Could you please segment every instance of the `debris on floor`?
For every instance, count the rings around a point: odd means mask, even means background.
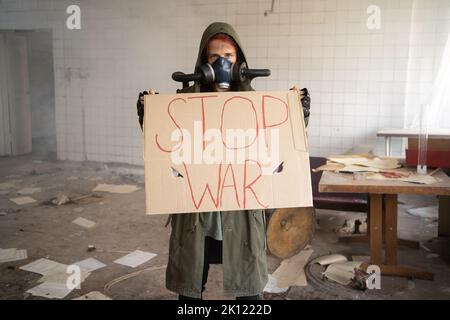
[[[25,291],[35,296],[39,296],[53,299],[55,298],[62,299],[72,291],[67,284],[67,280],[70,274],[66,273],[68,266],[54,261],[42,258],[19,268],[22,270],[40,274],[44,276],[37,281],[42,284]],[[88,275],[82,273],[81,278],[84,280]]]
[[[6,249],[1,249],[0,247],[0,263],[17,261],[27,259],[27,250],[25,249],[18,249],[14,248]]]
[[[143,251],[137,250],[135,251],[130,253],[114,261],[114,263],[115,263],[135,268],[155,257],[157,256],[157,254],[145,252]]]
[[[132,185],[122,185],[102,184],[98,184],[94,190],[93,188],[93,191],[98,192],[104,192],[122,194],[126,194],[134,192],[140,189],[139,187]]]
[[[438,218],[438,206],[428,206],[430,207],[416,208],[411,208],[406,210],[407,213],[411,215],[429,219],[437,220]]]
[[[72,264],[79,266],[81,270],[87,273],[89,273],[102,268],[106,267],[106,264],[103,263],[93,258],[89,258],[82,261],[76,262]]]
[[[96,223],[87,219],[80,217],[71,222],[78,225],[89,229],[90,228],[94,227],[96,224]]]
[[[65,272],[67,269],[67,265],[56,262],[45,258],[42,258],[21,267],[19,269],[30,272],[37,273],[42,275],[46,275],[54,273]]]
[[[144,273],[158,270],[162,270],[167,268],[167,265],[163,265],[159,266],[156,266],[150,267],[127,274],[114,279],[106,284],[104,288],[104,293],[107,294],[110,289],[115,285],[126,280],[136,277]]]
[[[88,178],[84,178],[85,180],[94,181],[99,181],[103,179],[100,177],[86,177]]]
[[[44,282],[37,286],[26,291],[28,293],[33,294],[31,295],[43,297],[51,299],[62,299],[68,295],[73,289],[68,288],[67,284],[65,283],[54,283]]]
[[[71,199],[73,203],[74,203],[77,205],[86,205],[99,202],[104,199],[102,196],[94,194],[89,194],[87,195],[80,196],[78,197],[74,197]]]
[[[22,210],[18,209],[0,209],[0,216],[5,216],[9,214],[16,213],[20,212]]]
[[[88,245],[87,251],[90,252],[97,250],[95,249],[97,248],[93,245]]]
[[[345,286],[350,285],[351,281],[355,276],[355,269],[359,269],[362,263],[363,262],[357,261],[347,261],[345,262],[341,262],[330,264],[324,273],[323,272],[324,276],[330,280],[334,281]]]
[[[426,251],[431,252],[431,251],[428,247],[423,244],[423,242],[420,242],[420,248],[424,249]]]
[[[75,269],[71,270],[68,265],[66,270],[62,272],[56,272],[45,275],[38,280],[38,283],[55,283],[62,284],[73,283],[71,282],[76,280],[72,276],[72,280],[70,277],[75,274]],[[79,279],[79,284],[80,284],[86,280],[86,278],[91,274],[84,271],[84,270],[80,268]]]
[[[89,293],[88,293],[77,298],[71,299],[74,300],[112,300],[112,299],[97,291],[93,291]]]
[[[369,261],[371,257],[363,256],[353,256],[350,262],[345,256],[338,254],[334,254],[332,255],[324,256],[314,259],[311,263],[320,264],[324,270],[322,274],[324,278],[349,287],[360,290],[365,290],[366,288],[367,280],[370,275],[360,268],[364,263]]]
[[[33,187],[27,187],[29,188],[24,188],[16,192],[20,195],[32,195],[32,194],[41,192],[41,188]]]
[[[344,262],[348,261],[348,260],[345,256],[337,254],[333,254],[335,255],[331,255],[323,256],[319,257],[313,260],[311,263],[317,263],[321,265],[321,266],[325,266],[329,265],[333,263]]]
[[[272,275],[277,281],[277,286],[283,288],[293,286],[307,286],[307,282],[305,273],[304,268],[313,252],[312,248],[301,251],[301,252],[295,256],[288,259],[283,260],[280,265],[277,269]]]
[[[15,184],[14,184],[11,182],[2,182],[4,183],[0,183],[0,190],[8,190],[14,188],[15,188]]]
[[[39,285],[26,291],[35,296],[39,296],[49,298],[53,298],[62,299],[86,280],[87,277],[94,271],[106,267],[106,265],[99,261],[93,258],[90,258],[68,265],[53,261],[45,258],[42,258],[19,268],[22,270],[40,274],[43,276],[38,281]],[[70,269],[71,266],[79,266],[79,276],[78,280],[73,277],[75,271]],[[79,280],[78,284],[74,282]]]
[[[276,294],[283,293],[289,290],[289,287],[282,288],[278,287],[277,279],[271,275],[269,273],[268,277],[268,281],[263,291],[265,292],[272,293]]]
[[[340,227],[334,229],[334,232],[340,235],[362,234],[368,233],[367,232],[367,219],[363,223],[361,220],[357,219],[353,221],[349,220],[345,220],[343,225]]]
[[[9,200],[11,201],[18,205],[24,205],[33,203],[37,202],[36,200],[30,197],[16,197],[18,198],[13,198]]]
[[[57,195],[59,196],[51,201],[53,205],[59,206],[67,204],[71,202],[70,198],[66,195],[64,194],[60,194],[62,195]]]

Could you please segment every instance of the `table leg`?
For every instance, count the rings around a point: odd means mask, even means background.
[[[386,265],[397,265],[397,195],[384,195],[385,205],[385,213],[384,217],[385,219],[384,224],[385,228],[384,232],[385,238]]]
[[[385,152],[387,157],[390,157],[391,155],[391,138],[390,136],[386,136],[385,139]]]
[[[378,194],[370,194],[370,236],[371,258],[371,263],[375,265],[381,265],[382,255],[382,195]]]
[[[439,196],[439,214],[438,231],[438,235],[444,237],[449,237],[450,235],[450,196]]]

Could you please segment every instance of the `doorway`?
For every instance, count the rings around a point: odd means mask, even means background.
[[[0,70],[5,70],[0,76],[0,156],[13,156],[31,154],[35,158],[56,160],[55,92],[54,85],[53,52],[52,34],[50,30],[35,30],[33,31],[0,31]]]

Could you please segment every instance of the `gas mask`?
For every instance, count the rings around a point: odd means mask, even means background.
[[[250,80],[250,81],[257,77],[265,77],[270,76],[270,70],[264,69],[248,69],[246,62],[233,64],[225,58],[220,57],[212,64],[207,63],[200,66],[194,74],[185,74],[181,72],[176,72],[172,74],[172,80],[183,83],[183,88],[189,87],[189,82],[192,81],[198,82],[205,85],[209,84],[216,83],[220,89],[229,89],[232,82],[241,83]]]
[[[232,72],[233,64],[228,60],[222,57],[219,57],[212,65],[208,64],[207,63],[208,67],[212,68],[213,80],[217,85],[220,89],[229,89],[232,79]]]

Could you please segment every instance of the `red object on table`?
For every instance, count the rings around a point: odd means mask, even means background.
[[[443,151],[427,150],[427,158],[426,163],[427,167],[442,168],[450,168],[450,151]],[[406,164],[409,166],[418,166],[418,150],[412,149],[406,149]]]

